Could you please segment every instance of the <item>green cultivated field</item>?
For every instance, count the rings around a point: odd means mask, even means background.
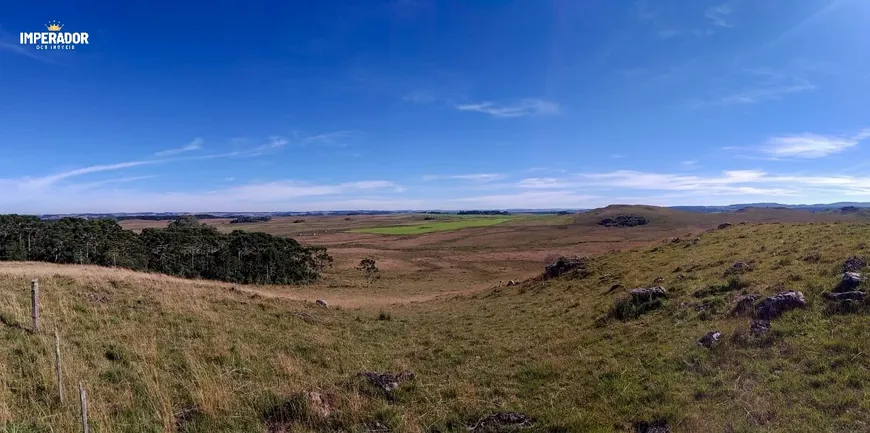
[[[350,232],[357,233],[400,235],[409,235],[443,231],[447,231],[473,227],[485,227],[500,224],[511,220],[511,217],[478,217],[474,218],[463,218],[459,220],[445,221],[432,220],[419,224],[382,227],[365,228],[350,230]]]

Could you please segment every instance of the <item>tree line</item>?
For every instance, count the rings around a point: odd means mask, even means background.
[[[34,216],[12,215],[0,215],[0,261],[37,261],[115,266],[191,278],[201,278],[248,284],[294,284],[311,282],[317,279],[325,267],[331,265],[332,259],[324,247],[306,247],[291,239],[266,234],[236,230],[228,234],[221,233],[214,227],[201,223],[194,216],[185,216],[170,222],[166,228],[146,228],[139,234],[124,229],[113,219],[88,219],[69,217],[47,221]]]

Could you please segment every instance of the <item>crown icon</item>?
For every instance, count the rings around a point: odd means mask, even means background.
[[[56,32],[61,30],[63,26],[63,25],[56,21],[52,21],[45,25],[45,26],[49,31]]]

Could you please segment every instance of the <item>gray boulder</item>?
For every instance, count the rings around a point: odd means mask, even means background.
[[[548,278],[554,278],[575,270],[584,270],[586,263],[586,259],[577,257],[573,258],[559,257],[556,261],[545,266],[545,276]]]
[[[718,229],[725,229],[730,227],[733,225],[729,222],[725,222],[717,226]]]
[[[842,279],[838,286],[834,290],[834,292],[847,292],[856,290],[863,280],[863,278],[861,274],[857,272],[845,272],[842,277]]]
[[[655,287],[645,288],[637,288],[630,291],[632,298],[635,302],[639,302],[646,301],[659,298],[663,298],[667,297],[667,293],[665,289],[659,285]]]
[[[799,291],[785,291],[780,292],[773,296],[767,298],[757,305],[756,310],[756,318],[764,320],[771,320],[778,317],[785,312],[797,308],[802,308],[807,305],[803,294]]]

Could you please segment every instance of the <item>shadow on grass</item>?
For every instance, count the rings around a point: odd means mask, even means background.
[[[9,327],[23,331],[28,332],[32,332],[32,330],[23,326],[23,325],[9,318],[6,314],[0,313],[0,323]]]

